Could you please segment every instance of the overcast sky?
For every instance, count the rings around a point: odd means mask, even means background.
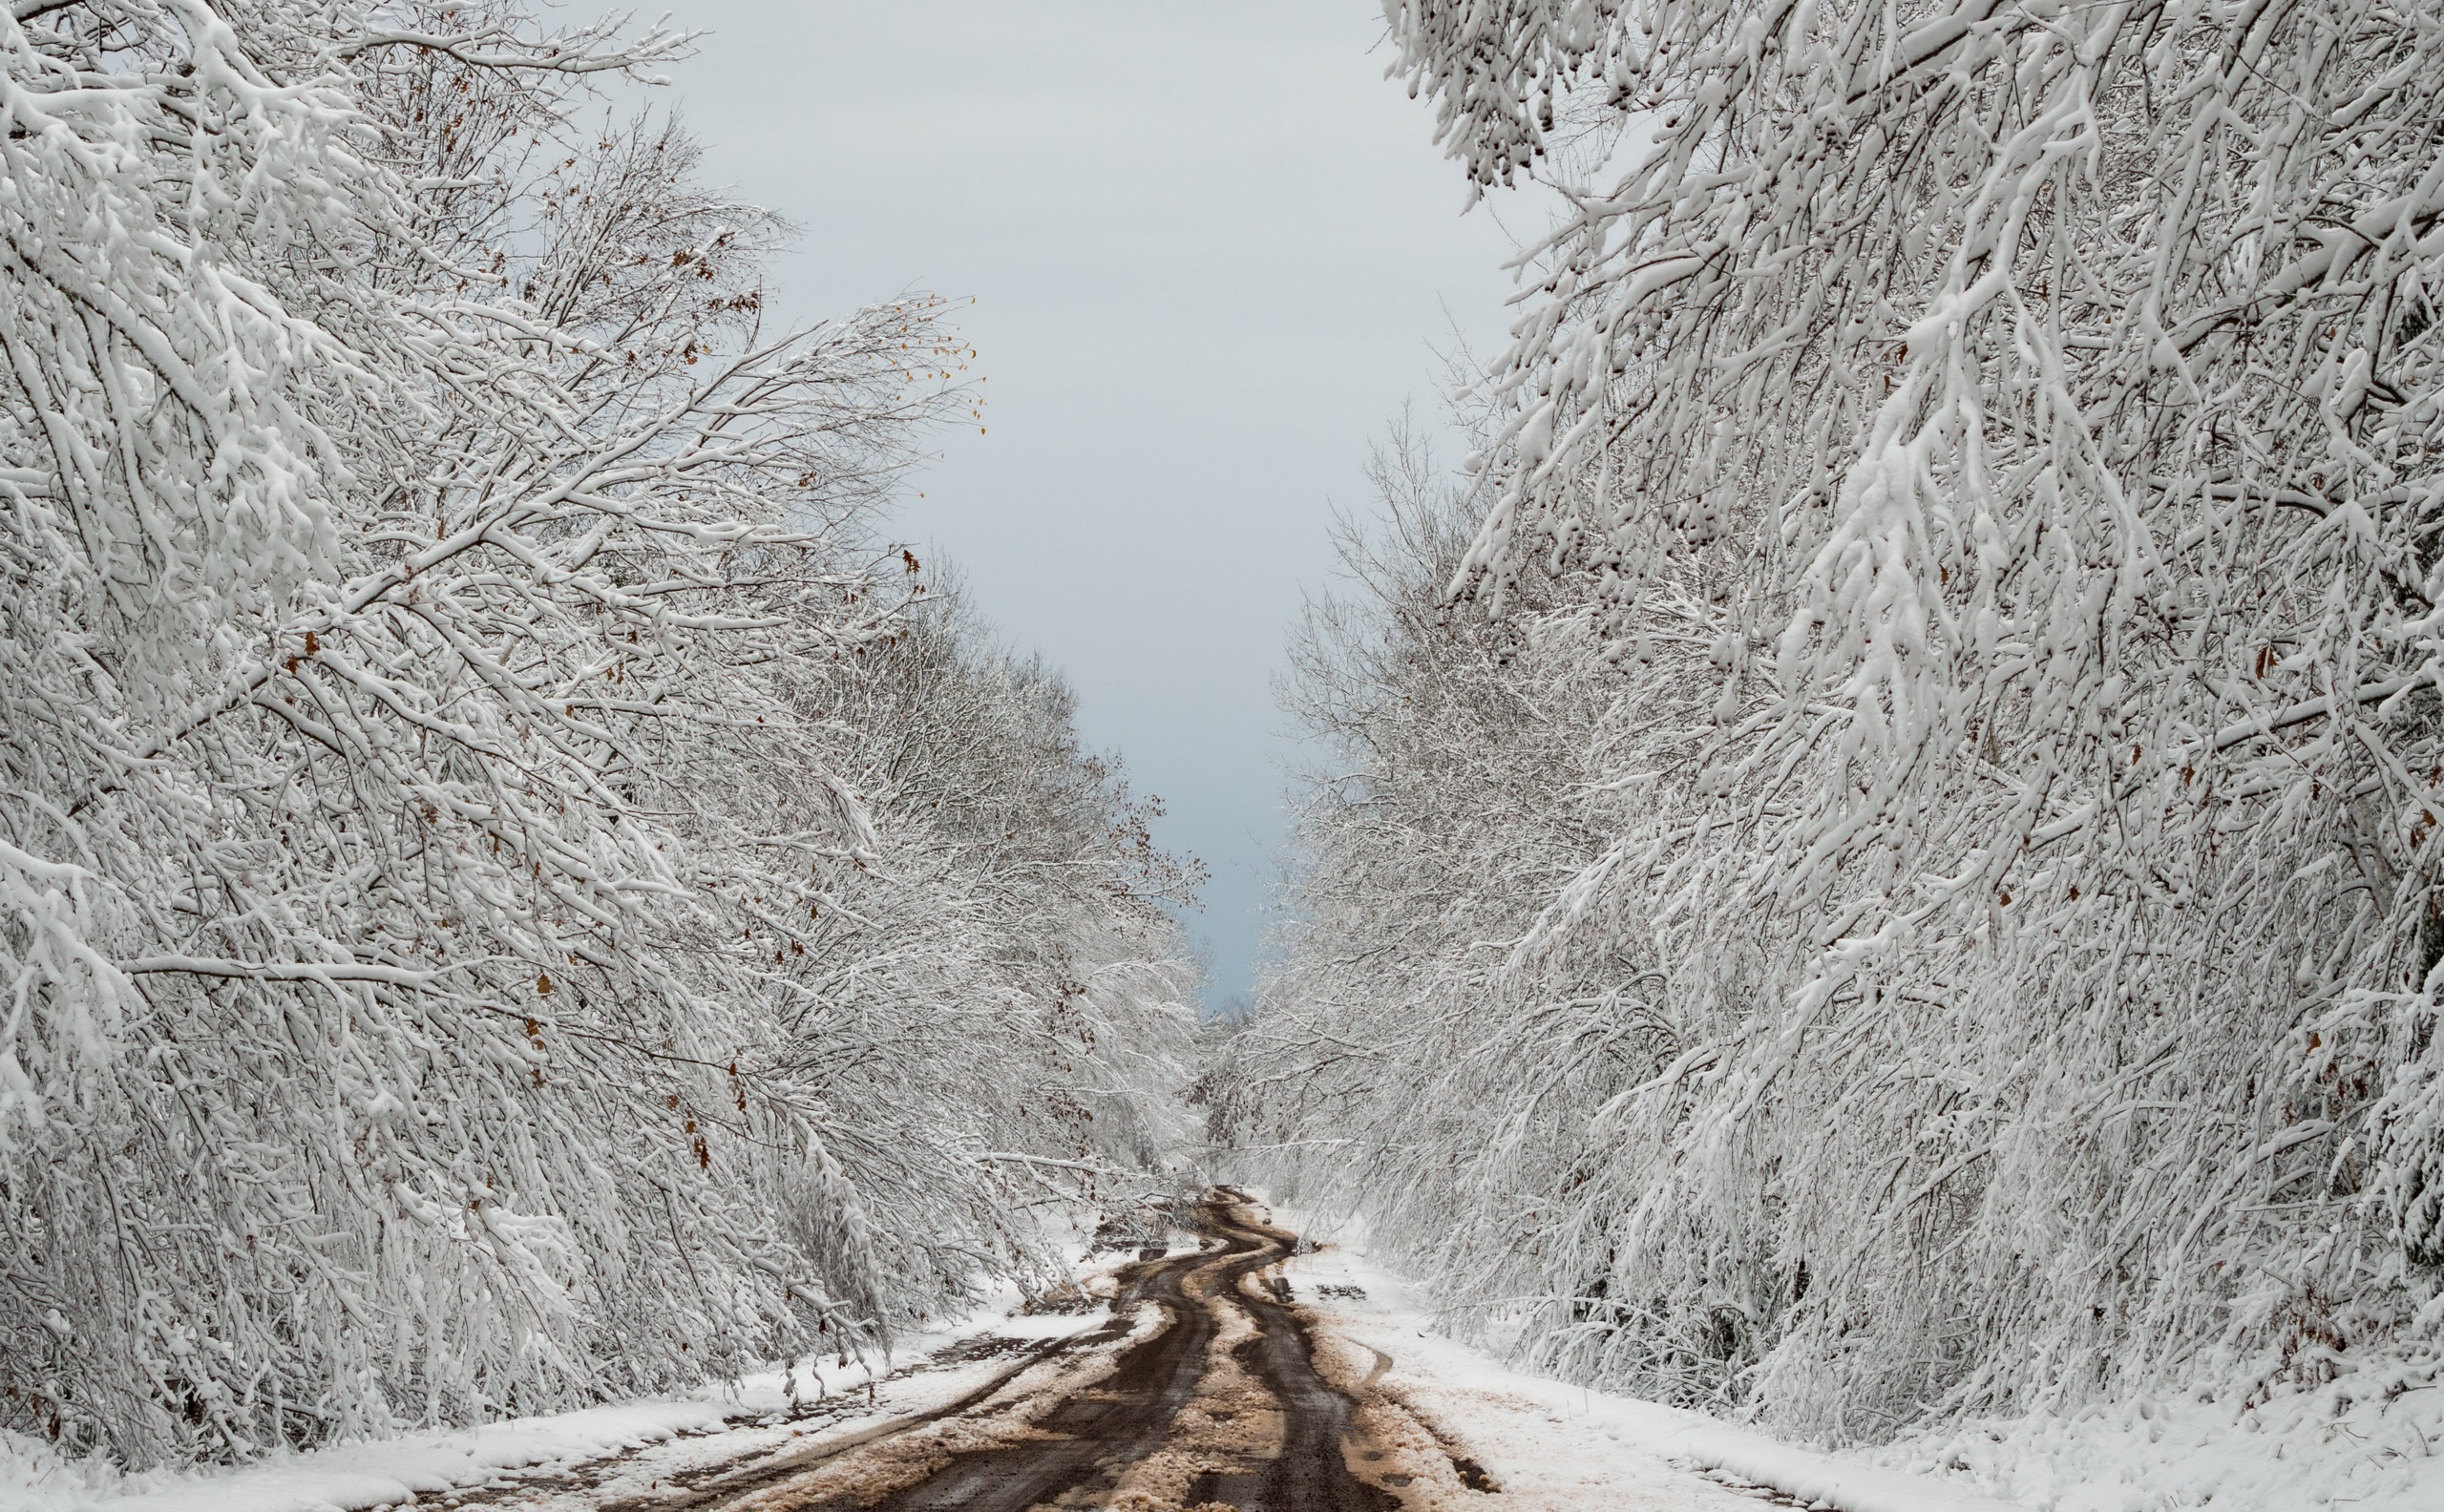
[[[1270,687],[1301,588],[1325,583],[1330,505],[1363,506],[1365,449],[1407,400],[1439,417],[1436,349],[1499,346],[1510,240],[1484,209],[1463,218],[1464,179],[1431,143],[1431,116],[1384,74],[1374,0],[1132,1],[934,0],[922,5],[823,0],[698,0],[677,18],[710,32],[664,95],[709,143],[709,174],[803,225],[802,248],[777,270],[779,309],[802,319],[916,288],[976,300],[959,324],[980,354],[988,434],[955,436],[904,512],[901,534],[959,564],[977,605],[1017,647],[1041,651],[1080,691],[1085,733],[1169,805],[1160,837],[1212,868],[1205,910],[1189,921],[1212,953],[1216,1003],[1248,987],[1282,837],[1282,725]]]

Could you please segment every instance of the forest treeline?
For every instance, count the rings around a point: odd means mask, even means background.
[[[790,228],[701,184],[692,142],[667,126],[616,120],[592,80],[644,75],[685,42],[668,30],[553,29],[508,0],[64,0],[0,11],[0,1427],[132,1464],[207,1459],[674,1389],[811,1350],[864,1350],[1001,1278],[1043,1274],[1075,1198],[1152,1181],[1174,1139],[1194,976],[1166,912],[1196,878],[1150,844],[1151,807],[1082,746],[1059,679],[995,647],[912,555],[883,543],[878,511],[939,427],[972,422],[967,352],[938,298],[904,297],[798,330],[767,319],[761,270]]]
[[[1361,1211],[1383,1251],[1431,1279],[1448,1318],[1562,1374],[1835,1439],[1878,1439],[1928,1421],[2198,1388],[2241,1406],[2351,1375],[2378,1396],[2430,1377],[2444,1333],[2444,32],[2433,7],[2366,1],[1389,0],[1393,58],[1473,186],[1534,179],[1569,190],[1556,226],[1523,254],[1514,337],[1461,398],[1476,453],[1450,483],[1412,436],[1384,452],[1381,511],[1343,533],[1343,585],[1311,609],[1286,696],[1319,753],[1297,809],[1298,871],[1273,969],[1203,1095],[1245,1167],[1308,1205]]]

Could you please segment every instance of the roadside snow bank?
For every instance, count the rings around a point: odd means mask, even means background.
[[[1966,1485],[1807,1451],[1702,1415],[1584,1389],[1508,1369],[1477,1350],[1434,1334],[1427,1301],[1412,1286],[1370,1264],[1362,1251],[1338,1243],[1294,1259],[1286,1268],[1300,1302],[1314,1308],[1341,1335],[1389,1359],[1383,1385],[1507,1481],[1553,1453],[1549,1425],[1559,1425],[1583,1445],[1589,1438],[1606,1439],[1634,1453],[1606,1478],[1653,1484],[1673,1468],[1726,1472],[1729,1478],[1780,1491],[1801,1502],[1845,1512],[2022,1512]],[[1695,1488],[1664,1504],[1696,1504]],[[1296,1228],[1296,1219],[1285,1210],[1278,1220]]]
[[[378,1442],[340,1445],[241,1467],[121,1477],[100,1466],[63,1460],[19,1435],[1,1447],[0,1505],[74,1512],[142,1508],[142,1512],[352,1512],[485,1482],[505,1472],[567,1465],[724,1425],[726,1408],[706,1401],[645,1401],[500,1422],[472,1430],[414,1435]]]
[[[681,1438],[730,1430],[724,1443],[743,1437],[740,1422],[783,1422],[795,1400],[836,1402],[850,1419],[894,1411],[897,1394],[864,1395],[889,1373],[921,1365],[944,1348],[988,1334],[1035,1340],[1064,1336],[1100,1325],[1109,1314],[1103,1308],[1060,1314],[1018,1315],[1022,1293],[1005,1285],[973,1314],[939,1331],[904,1339],[888,1362],[811,1358],[745,1377],[736,1388],[681,1399],[649,1399],[499,1422],[472,1429],[423,1433],[279,1455],[248,1465],[129,1473],[97,1459],[71,1460],[38,1439],[0,1429],[0,1512],[357,1512],[492,1482],[507,1475],[547,1476]],[[1082,1275],[1106,1268],[1081,1266]]]
[[[2433,1512],[2444,1507],[2444,1367],[2375,1368],[2315,1392],[2284,1396],[2246,1412],[2207,1400],[2133,1403],[2074,1415],[1959,1423],[1871,1451],[1815,1453],[1716,1418],[1525,1375],[1433,1332],[1435,1310],[1422,1291],[1372,1264],[1351,1227],[1282,1208],[1278,1222],[1328,1244],[1290,1267],[1298,1293],[1347,1336],[1445,1387],[1435,1404],[1460,1416],[1447,1426],[1464,1437],[1488,1426],[1466,1388],[1532,1403],[1549,1414],[1671,1462],[1717,1470],[1840,1512],[2170,1512],[2194,1507],[2224,1512],[2290,1512],[2346,1505],[2354,1512]]]
[[[1896,1468],[1950,1475],[2046,1512],[2146,1512],[2197,1506],[2255,1512],[2348,1505],[2355,1512],[2432,1512],[2444,1507],[2444,1389],[2434,1366],[2375,1368],[2315,1391],[2281,1396],[2246,1412],[2211,1400],[2132,1403],[2071,1416],[1975,1421],[1907,1438],[1873,1454],[1876,1461]]]

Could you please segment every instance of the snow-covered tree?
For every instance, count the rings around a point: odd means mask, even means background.
[[[808,712],[836,732],[829,759],[868,807],[878,855],[829,861],[806,922],[783,921],[805,944],[789,946],[788,1056],[805,1084],[821,1099],[825,1142],[862,1192],[880,1273],[895,1279],[891,1313],[921,1312],[961,1293],[981,1254],[1005,1270],[1035,1270],[1048,1254],[1037,1218],[1077,1192],[1125,1199],[1149,1190],[1141,1175],[1113,1189],[1096,1172],[1160,1172],[1186,1140],[1180,1113],[1195,976],[1167,906],[1190,902],[1199,872],[1154,849],[1148,827],[1160,806],[1132,796],[1115,769],[1082,747],[1067,688],[1043,667],[992,649],[954,600],[934,602],[835,704]],[[750,803],[782,796],[795,779],[780,768],[771,790],[742,793]]]
[[[2256,1389],[2315,1378],[2443,1327],[2444,1050],[2435,1041],[2444,748],[2436,296],[2444,266],[2444,33],[2429,10],[2378,3],[2071,5],[1410,0],[1387,7],[1404,71],[1474,184],[1548,181],[1570,209],[1526,256],[1515,342],[1477,390],[1488,412],[1475,536],[1446,583],[1480,613],[1588,625],[1597,787],[1628,801],[1599,850],[1506,937],[1505,988],[1443,1016],[1495,1047],[1565,999],[1633,1053],[1619,1090],[1589,1104],[1579,1160],[1506,1169],[1502,1141],[1446,1140],[1477,1188],[1442,1222],[1514,1237],[1440,1273],[1533,1298],[1529,1342],[1568,1368],[1696,1399],[1737,1400],[1812,1432],[1876,1436],[1930,1411],[2009,1410],[2198,1375]],[[1482,1099],[1455,1079],[1454,1130],[1540,1118],[1548,1106],[1499,1077]],[[1528,591],[1545,580],[1580,585],[1552,611]],[[1295,943],[1289,980],[1338,947]],[[1603,993],[1569,983],[1610,950]]]
[[[584,127],[587,74],[647,70],[684,37],[541,29],[513,5],[72,0],[0,16],[0,1423],[140,1461],[471,1419],[697,1380],[825,1338],[866,1341],[1022,1257],[1023,1240],[904,1271],[890,1246],[923,1245],[924,1194],[892,1186],[958,1169],[974,1208],[1022,1158],[1109,1165],[1064,1132],[980,1144],[961,1099],[1024,1102],[1049,1059],[1036,1004],[966,1009],[967,1054],[1001,1082],[909,1082],[902,1166],[861,1165],[850,1144],[877,1113],[836,1088],[931,1021],[935,1001],[877,1000],[844,1027],[806,973],[842,873],[920,862],[858,791],[862,708],[922,592],[910,560],[874,544],[872,514],[932,427],[968,405],[942,301],[907,297],[801,331],[766,327],[759,262],[787,228],[695,185],[691,145],[667,129]],[[1110,952],[1143,973],[1100,1001],[1113,1042],[1057,1060],[1080,1082],[1162,1072],[1179,1034],[1172,946],[1121,880],[1071,927],[1136,932]],[[1087,785],[1052,823],[1128,822],[1122,794]],[[867,955],[936,951],[935,920],[910,914]]]
[[[1291,911],[1274,934],[1253,1018],[1226,1039],[1218,1070],[1202,1086],[1216,1139],[1296,1182],[1299,1200],[1363,1205],[1395,1242],[1413,1243],[1456,1303],[1518,1291],[1502,1272],[1537,1243],[1531,1219],[1508,1208],[1528,1166],[1584,1161],[1591,1146],[1585,1106],[1622,1089],[1622,1032],[1609,1020],[1615,971],[1609,954],[1530,975],[1506,969],[1507,950],[1557,889],[1598,858],[1630,811],[1599,784],[1603,683],[1587,673],[1600,643],[1566,598],[1586,585],[1528,575],[1513,604],[1536,606],[1500,620],[1448,606],[1442,592],[1470,540],[1464,498],[1440,480],[1422,437],[1404,427],[1375,459],[1380,522],[1346,521],[1338,536],[1340,591],[1311,602],[1294,640],[1284,702],[1317,752],[1295,809],[1297,856]]]

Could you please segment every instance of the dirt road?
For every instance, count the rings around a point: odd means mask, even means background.
[[[1136,1262],[1118,1270],[1109,1326],[1039,1347],[963,1397],[927,1414],[642,1498],[603,1504],[604,1512],[1025,1512],[1031,1508],[1107,1507],[1251,1512],[1380,1512],[1448,1504],[1493,1489],[1473,1464],[1368,1388],[1381,1370],[1319,1348],[1275,1270],[1295,1250],[1296,1238],[1257,1219],[1243,1195],[1224,1188],[1201,1205],[1202,1250]]]

